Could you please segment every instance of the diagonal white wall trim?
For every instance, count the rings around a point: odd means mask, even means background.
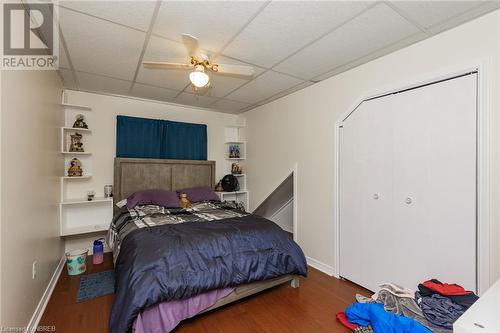
[[[65,265],[66,260],[64,255],[60,260],[38,304],[26,328],[25,333],[35,332],[37,331],[37,327],[48,303],[55,287],[59,277]]]

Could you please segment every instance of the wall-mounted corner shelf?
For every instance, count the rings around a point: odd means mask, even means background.
[[[97,197],[90,201],[87,200],[84,185],[92,178],[92,172],[93,128],[93,115],[92,108],[87,106],[67,103],[62,103],[64,110],[64,126],[60,128],[61,136],[61,147],[60,152],[64,157],[65,176],[61,177],[61,190],[59,207],[60,221],[60,236],[80,235],[97,232],[102,232],[107,230],[111,221],[113,213],[113,202],[112,198]],[[90,151],[78,152],[72,152],[68,151],[71,142],[70,135],[76,132],[82,134],[83,138],[82,142],[84,149]],[[77,177],[71,177],[67,176],[67,171],[70,165],[71,161],[75,157],[80,160],[84,175]],[[72,127],[79,113],[83,115],[89,129]]]
[[[112,202],[112,198],[99,197],[92,200],[90,200],[90,201],[84,198],[82,199],[69,199],[64,201],[59,204],[64,205],[84,204],[88,204],[103,203]]]
[[[75,104],[63,103],[61,105],[66,108],[81,109],[79,110],[91,111],[92,109],[92,108],[88,106],[79,105]]]
[[[69,236],[82,235],[91,233],[107,231],[109,227],[109,223],[107,224],[97,224],[90,226],[80,227],[70,228],[62,230],[60,236],[65,237],[65,236]]]
[[[93,153],[89,152],[75,152],[63,151],[60,153],[67,155],[90,155]]]
[[[61,127],[62,130],[65,131],[78,132],[89,133],[93,132],[89,129],[81,128],[65,127]]]
[[[64,176],[60,178],[62,179],[89,179],[93,176],[91,175],[84,175],[82,176]]]

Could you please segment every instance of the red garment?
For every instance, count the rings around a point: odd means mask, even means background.
[[[360,325],[353,323],[349,322],[344,312],[340,312],[336,314],[336,317],[337,319],[341,324],[349,329],[355,331],[353,330],[359,326]]]
[[[448,296],[465,295],[472,293],[472,291],[467,291],[461,286],[456,284],[452,284],[442,283],[437,280],[431,280],[423,282],[423,285],[428,288],[444,296]]]

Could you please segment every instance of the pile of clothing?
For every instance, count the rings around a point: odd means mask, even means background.
[[[456,284],[447,284],[434,279],[419,284],[416,292],[391,283],[382,284],[377,292],[370,298],[357,294],[356,301],[344,311],[337,314],[337,320],[352,331],[358,333],[427,333],[431,332],[440,333],[451,333],[453,324],[479,297],[473,293]]]

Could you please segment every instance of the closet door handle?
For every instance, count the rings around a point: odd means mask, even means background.
[[[410,205],[413,201],[411,197],[407,197],[405,200],[405,203],[409,205],[409,203]]]

